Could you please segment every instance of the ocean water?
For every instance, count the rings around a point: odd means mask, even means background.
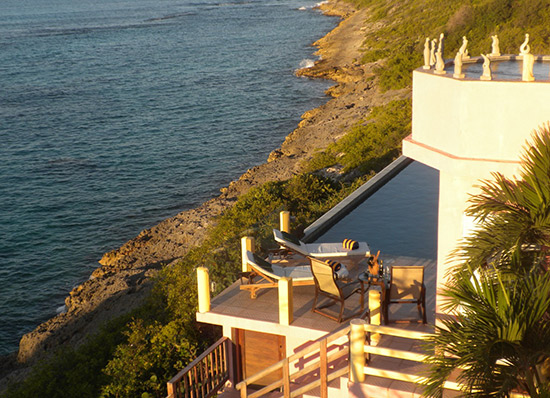
[[[88,278],[104,252],[115,249],[144,229],[218,194],[218,190],[252,166],[262,163],[296,126],[302,113],[327,101],[324,91],[331,83],[294,77],[293,70],[316,59],[311,44],[335,26],[339,20],[321,15],[311,0],[95,0],[3,0],[0,4],[0,208],[0,354],[16,351],[19,338],[59,311],[70,289]]]

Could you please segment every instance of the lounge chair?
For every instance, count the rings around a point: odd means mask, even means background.
[[[426,289],[424,283],[424,266],[392,266],[390,272],[390,278],[389,287],[386,292],[385,297],[385,302],[383,306],[384,318],[385,324],[389,324],[389,307],[391,304],[404,303],[416,304],[423,323],[427,324],[426,314],[425,293]]]
[[[360,294],[360,310],[353,314],[348,315],[346,319],[356,316],[362,315],[364,311],[364,295],[365,291],[363,285],[360,281],[356,281],[345,283],[337,279],[337,274],[332,266],[325,261],[310,257],[310,262],[315,284],[315,295],[311,311],[323,315],[340,323],[345,319],[343,318],[346,300],[356,293]],[[338,316],[334,316],[330,313],[321,310],[337,303],[341,303]],[[321,296],[329,300],[328,302],[318,306],[319,297]]]
[[[370,254],[370,248],[366,242],[357,242],[357,248],[353,250],[344,248],[343,243],[304,243],[291,234],[281,231],[277,229],[273,229],[274,237],[276,242],[290,251],[295,252],[307,257],[325,258],[336,257],[343,257],[360,256],[364,257]]]
[[[314,285],[314,282],[310,267],[310,265],[289,267],[285,267],[270,263],[251,251],[246,251],[246,260],[251,270],[243,275],[248,280],[240,286],[240,290],[248,290],[252,299],[256,298],[256,294],[257,290],[268,288],[277,288],[279,280],[283,277],[292,277],[294,286]]]

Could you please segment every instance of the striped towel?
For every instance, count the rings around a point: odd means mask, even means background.
[[[355,250],[359,248],[359,244],[358,242],[351,239],[344,239],[343,243],[343,247],[348,250]]]

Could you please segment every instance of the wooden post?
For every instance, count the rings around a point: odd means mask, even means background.
[[[288,357],[286,357],[283,361],[283,393],[284,398],[290,398],[290,374]]]
[[[320,398],[328,398],[328,369],[327,346],[327,339],[323,339],[320,343],[320,377],[321,383],[320,394]]]
[[[242,237],[241,239],[241,243],[242,265],[242,272],[250,272],[250,269],[247,262],[246,257],[246,251],[249,251],[254,252],[254,238],[252,237]]]
[[[293,321],[293,285],[292,278],[282,277],[278,283],[279,309],[279,323],[282,325],[290,325]]]
[[[290,233],[290,212],[288,211],[281,211],[280,214],[280,230],[284,232]]]
[[[167,391],[168,395],[167,398],[175,398],[175,393],[174,384],[173,384],[170,382],[168,382],[167,385]]]
[[[369,302],[370,320],[370,324],[375,325],[381,325],[381,301],[380,292],[374,289],[369,289]],[[370,340],[371,345],[376,346],[380,339],[380,333],[371,333]]]
[[[366,321],[361,319],[353,319],[350,323],[351,328],[350,331],[350,371],[349,373],[351,382],[363,382],[365,378],[364,368],[365,366],[365,354],[364,350],[365,340],[365,327]]]
[[[198,297],[198,312],[201,313],[209,312],[211,307],[210,302],[210,289],[209,272],[207,268],[203,267],[198,267],[197,270]]]
[[[235,354],[236,350],[233,342],[229,338],[226,343],[226,365],[228,370],[228,374],[229,380],[231,384],[231,387],[235,387],[237,379],[236,377]]]

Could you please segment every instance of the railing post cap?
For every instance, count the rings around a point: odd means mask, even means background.
[[[350,320],[350,325],[354,326],[355,325],[363,325],[367,324],[366,320],[357,318]]]

